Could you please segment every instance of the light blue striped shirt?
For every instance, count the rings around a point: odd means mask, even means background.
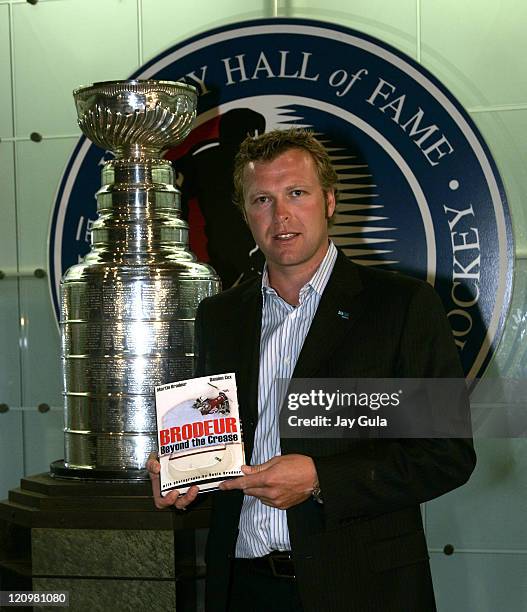
[[[258,399],[258,422],[255,434],[251,465],[261,464],[281,454],[278,415],[285,389],[274,382],[282,379],[290,379],[321,298],[334,266],[337,255],[336,247],[330,242],[327,253],[310,281],[303,286],[299,295],[299,305],[294,307],[283,300],[269,284],[267,268],[263,271],[262,286],[263,304],[261,330]],[[239,524],[239,533],[236,546],[236,557],[248,558],[264,556],[274,550],[291,550],[285,510],[268,507],[254,497],[246,495],[243,501]]]

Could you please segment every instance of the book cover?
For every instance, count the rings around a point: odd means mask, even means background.
[[[155,392],[158,434],[159,455],[161,467],[160,482],[162,495],[175,488],[184,494],[192,484],[198,485],[201,492],[217,489],[221,481],[243,475],[240,468],[245,462],[241,426],[239,415],[235,373],[227,373],[179,381],[156,387]]]

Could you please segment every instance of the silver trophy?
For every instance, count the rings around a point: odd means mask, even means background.
[[[192,376],[194,363],[193,337],[195,313],[200,300],[221,290],[219,278],[211,267],[198,262],[188,248],[188,225],[180,216],[180,194],[174,185],[174,174],[170,162],[162,159],[162,151],[177,144],[189,134],[195,117],[197,96],[194,88],[183,83],[133,80],[97,83],[74,91],[79,125],[86,136],[99,146],[116,154],[102,169],[102,185],[96,195],[98,215],[91,232],[91,250],[83,261],[67,270],[61,283],[61,323],[65,410],[65,460],[51,465],[52,474],[63,477],[128,480],[146,478],[145,465],[149,452],[157,448],[154,386]]]

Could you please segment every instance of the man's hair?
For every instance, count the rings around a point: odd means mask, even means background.
[[[331,163],[330,158],[325,148],[313,135],[310,131],[298,128],[291,128],[284,130],[274,130],[263,134],[257,137],[249,136],[242,142],[234,161],[233,179],[234,183],[234,202],[245,218],[244,201],[244,171],[249,162],[265,162],[272,161],[287,150],[298,149],[307,151],[311,156],[314,162],[322,189],[325,194],[330,190],[334,190],[336,195],[337,174]]]

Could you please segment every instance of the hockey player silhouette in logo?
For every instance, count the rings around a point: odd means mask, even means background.
[[[174,162],[182,195],[182,215],[189,220],[190,227],[190,246],[201,261],[209,261],[221,277],[224,289],[234,285],[259,273],[263,266],[263,257],[257,248],[249,230],[239,211],[233,203],[233,162],[241,142],[249,135],[257,135],[265,132],[265,119],[260,113],[245,108],[232,110],[222,115],[216,123],[218,136],[198,142],[184,155]]]

